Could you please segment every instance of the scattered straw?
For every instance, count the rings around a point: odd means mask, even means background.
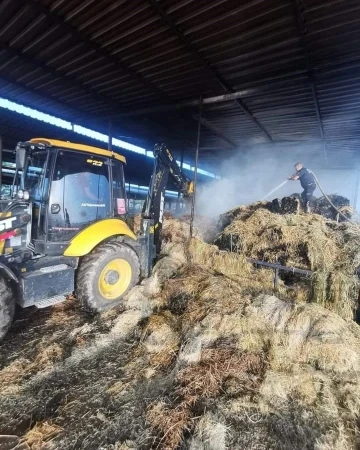
[[[63,430],[62,428],[50,422],[46,421],[41,423],[36,423],[34,427],[26,433],[24,437],[24,441],[29,445],[32,450],[41,450],[46,442],[48,443],[61,433]]]

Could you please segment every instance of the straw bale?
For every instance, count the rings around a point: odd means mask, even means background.
[[[282,301],[275,297],[262,295],[248,307],[247,312],[255,315],[265,321],[267,325],[271,327],[277,335],[276,344],[273,349],[274,364],[280,367],[284,367],[295,363],[308,363],[317,369],[340,373],[352,371],[356,372],[360,371],[360,342],[358,334],[352,332],[341,317],[314,304],[308,305],[293,304]]]
[[[215,245],[209,245],[197,239],[193,239],[189,245],[190,260],[195,264],[201,267],[206,267],[227,277],[233,280],[250,294],[254,294],[262,292],[272,292],[273,288],[273,276],[272,272],[266,269],[256,269],[249,264],[243,254],[233,253],[221,250]],[[285,291],[283,283],[279,279],[278,290],[281,292]]]
[[[354,300],[357,296],[359,285],[358,278],[353,274],[360,263],[360,227],[350,224],[338,224],[315,214],[308,215],[276,214],[265,208],[250,209],[245,213],[243,208],[234,218],[232,222],[216,237],[215,244],[221,249],[238,253],[246,257],[297,268],[307,269],[314,272],[310,288],[294,289],[291,295],[294,299],[301,300],[314,301],[336,312],[346,319],[352,320],[354,316]]]
[[[248,205],[243,205],[232,209],[220,215],[219,220],[217,226],[218,231],[222,231],[235,220],[240,218],[245,219],[253,214],[257,210],[262,208],[266,208],[269,202],[264,201],[260,202],[261,201]]]
[[[265,204],[265,208],[274,213],[279,214],[299,214],[301,211],[301,202],[299,198],[293,196],[291,197],[285,197],[281,199],[275,199],[266,205]]]
[[[169,242],[174,243],[184,243],[189,237],[190,230],[189,225],[186,221],[180,221],[173,217],[169,217],[163,224],[162,235],[162,241],[164,245]]]
[[[334,264],[334,259],[339,254],[339,250],[334,241],[333,233],[326,225],[324,219],[319,216],[311,215],[305,216],[283,215],[274,214],[264,209],[258,209],[246,220],[238,219],[231,223],[218,238],[216,242],[220,247],[229,249],[232,244],[232,250],[240,252],[248,257],[271,262],[278,262],[284,265],[292,266],[314,270]]]

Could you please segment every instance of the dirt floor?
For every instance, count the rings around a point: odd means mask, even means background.
[[[19,312],[12,328],[0,345],[0,435],[0,448],[62,449],[144,450],[155,449],[223,450],[228,449],[281,449],[347,450],[360,448],[360,332],[357,324],[322,305],[291,297],[292,290],[282,281],[274,294],[272,270],[255,270],[241,254],[224,251],[206,242],[214,232],[198,220],[195,239],[188,241],[188,219],[181,221],[168,217],[165,224],[163,252],[152,277],[133,289],[120,308],[95,316],[84,314],[74,298],[46,310],[26,310]]]

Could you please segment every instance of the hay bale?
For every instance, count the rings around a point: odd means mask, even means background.
[[[309,305],[291,304],[280,300],[273,296],[261,295],[248,307],[247,312],[263,320],[276,334],[276,345],[273,349],[273,364],[280,368],[290,365],[295,362],[309,364],[318,370],[340,373],[347,372],[360,372],[360,345],[359,334],[352,331],[344,320],[336,314],[330,312],[315,304]]]
[[[311,281],[311,289],[306,289],[298,293],[306,296],[306,300],[319,303],[326,307],[339,313],[342,317],[352,320],[354,316],[354,301],[357,297],[359,286],[358,278],[353,274],[360,261],[360,228],[353,225],[332,223],[317,215],[311,215],[275,214],[264,208],[258,208],[250,214],[239,213],[235,218],[216,238],[215,244],[221,249],[242,254],[246,257],[297,268],[307,269],[313,271],[314,275]],[[296,298],[296,291],[293,291],[293,298]]]
[[[218,237],[215,242],[220,248],[242,253],[247,257],[270,262],[278,262],[285,265],[314,270],[333,266],[336,259],[339,255],[340,250],[337,245],[335,233],[327,227],[326,222],[320,216],[310,216],[280,215],[272,213],[265,209],[259,209],[245,220],[239,218],[230,224]]]
[[[269,203],[264,205],[264,208],[276,214],[299,214],[301,210],[301,203],[299,199],[295,197],[285,197],[281,199],[275,199]]]
[[[185,221],[181,221],[173,217],[169,217],[163,224],[162,233],[162,243],[165,244],[169,242],[174,243],[185,243],[189,238],[190,229],[189,224]]]
[[[222,231],[235,220],[241,217],[245,219],[250,216],[258,209],[262,208],[266,208],[269,204],[266,200],[261,202],[256,202],[250,205],[243,205],[232,209],[227,212],[220,215],[217,225],[218,232]]]
[[[215,245],[209,245],[194,238],[190,243],[189,248],[189,256],[191,261],[195,264],[201,267],[206,267],[235,281],[244,289],[249,293],[254,294],[262,292],[272,292],[273,288],[273,275],[271,271],[264,269],[254,269],[247,261],[246,257],[242,254],[219,250],[219,247]],[[284,286],[280,279],[278,287],[279,291],[284,291]]]

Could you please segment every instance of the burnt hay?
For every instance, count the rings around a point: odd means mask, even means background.
[[[0,435],[16,435],[32,450],[72,449],[101,450],[209,450],[282,449],[347,450],[359,448],[360,384],[360,334],[358,326],[349,320],[349,304],[355,287],[349,273],[359,263],[357,230],[349,225],[332,222],[318,216],[275,214],[258,204],[230,212],[216,241],[226,251],[203,241],[207,225],[198,225],[198,235],[190,242],[188,238],[188,222],[167,217],[164,226],[166,238],[160,259],[151,278],[132,290],[120,308],[92,317],[84,315],[74,299],[45,311],[23,311],[0,347]],[[302,286],[298,280],[281,280],[274,294],[272,270],[257,270],[246,261],[246,256],[263,257],[273,261],[282,257],[284,262],[315,270],[319,279],[310,286]],[[228,252],[228,234],[234,233],[238,252]],[[308,304],[309,295],[316,295],[324,300]]]

